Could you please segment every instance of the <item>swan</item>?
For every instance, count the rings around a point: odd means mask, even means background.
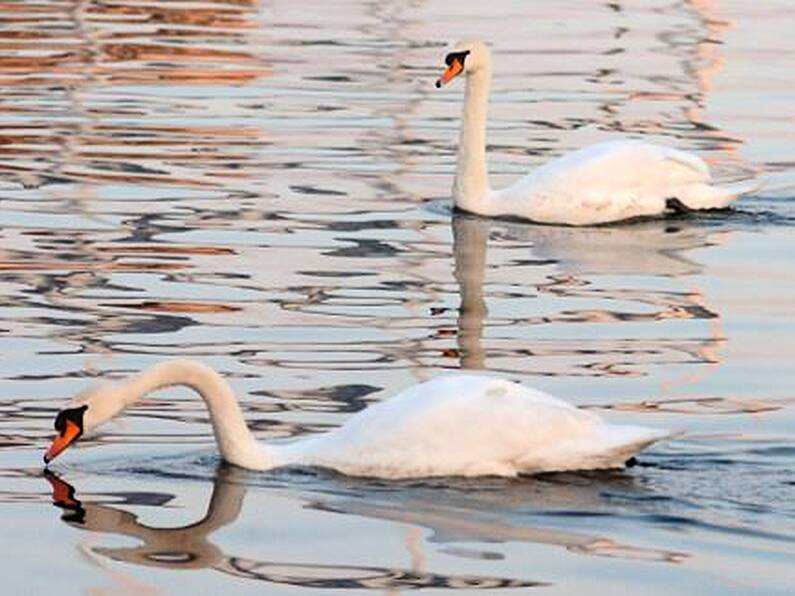
[[[678,150],[629,139],[614,140],[594,144],[567,154],[540,167],[507,188],[495,190],[489,186],[486,158],[486,123],[491,75],[491,58],[489,48],[480,40],[457,43],[445,57],[446,69],[436,82],[437,89],[463,73],[466,79],[462,125],[458,148],[456,172],[452,190],[455,205],[458,209],[484,216],[513,216],[541,223],[579,226],[613,222],[633,218],[663,215],[668,210],[696,210],[724,208],[739,195],[758,188],[756,181],[749,180],[722,186],[712,185],[708,165],[698,156]]]
[[[595,413],[584,411],[540,391],[497,378],[471,375],[445,376],[421,383],[355,414],[342,427],[307,438],[285,442],[265,444],[257,442],[247,426],[234,393],[224,378],[211,368],[193,360],[180,359],[161,362],[123,381],[91,387],[75,396],[57,416],[54,425],[58,433],[43,458],[47,464],[76,440],[153,391],[180,384],[193,389],[205,401],[221,456],[230,463],[252,470],[266,470],[289,465],[314,466],[332,469],[347,475],[398,479],[439,476],[515,475],[552,471],[619,468],[639,450],[671,434],[667,431],[635,426],[607,424]]]

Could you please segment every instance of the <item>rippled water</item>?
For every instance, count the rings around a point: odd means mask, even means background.
[[[792,32],[789,2],[728,0],[520,3],[508,1],[259,2],[255,0],[5,1],[0,12],[0,340],[2,347],[0,450],[2,540],[4,585],[14,593],[45,593],[56,583],[65,594],[264,593],[350,591],[505,589],[561,594],[592,593],[791,593],[795,578],[795,445],[792,380],[795,285],[791,257],[795,243]],[[202,404],[185,392],[162,393],[57,462],[46,478],[39,463],[59,405],[93,378],[125,374],[175,354],[200,358],[230,378],[260,439],[307,434],[338,425],[351,413],[444,369],[483,369],[537,386],[615,419],[688,431],[681,439],[655,447],[624,473],[550,475],[511,481],[491,479],[395,483],[354,480],[306,469],[257,475],[219,465]],[[445,43],[472,34],[493,41],[496,69],[490,121],[490,163],[496,186],[567,150],[621,134],[673,144],[707,158],[719,178],[762,175],[767,186],[727,213],[588,229],[556,228],[451,215],[447,198],[453,171],[462,86],[434,90]]]

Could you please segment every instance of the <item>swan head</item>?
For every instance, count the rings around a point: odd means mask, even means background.
[[[54,421],[54,427],[57,434],[44,456],[44,463],[48,463],[85,434],[89,433],[122,411],[126,404],[126,392],[121,384],[114,383],[103,383],[89,388],[77,394],[57,415]]]
[[[487,69],[490,65],[490,52],[487,46],[483,42],[474,40],[468,40],[455,43],[449,48],[445,58],[446,69],[436,82],[437,89],[463,73],[468,76]]]

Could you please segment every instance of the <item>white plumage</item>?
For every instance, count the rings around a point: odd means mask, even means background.
[[[598,224],[640,217],[655,216],[665,213],[669,199],[676,199],[686,208],[696,210],[724,208],[742,192],[752,190],[757,185],[745,182],[733,185],[713,186],[707,164],[697,156],[674,149],[634,140],[622,139],[595,144],[567,154],[538,168],[511,186],[491,193],[496,215],[514,215],[542,223],[562,223],[570,225]]]
[[[462,73],[466,76],[464,108],[453,193],[456,206],[463,210],[487,216],[515,216],[541,223],[576,225],[598,224],[664,214],[669,206],[669,200],[676,199],[681,207],[693,210],[724,208],[739,195],[753,190],[759,185],[753,180],[721,186],[713,185],[708,166],[698,156],[674,149],[635,140],[621,139],[595,144],[567,154],[540,167],[505,189],[495,190],[489,186],[485,150],[487,113],[491,72],[491,53],[481,41],[458,43],[447,57],[449,67],[437,83],[437,87]]]
[[[619,468],[636,452],[669,434],[665,431],[633,426],[607,424],[594,413],[583,411],[544,393],[512,382],[484,376],[466,375],[442,377],[414,386],[389,399],[373,405],[349,418],[344,425],[327,433],[283,443],[259,444],[245,425],[239,405],[227,383],[213,370],[189,359],[160,363],[121,383],[100,386],[79,394],[59,416],[74,419],[74,412],[82,413],[81,429],[89,432],[150,392],[172,385],[187,385],[199,393],[207,404],[220,453],[227,461],[249,469],[263,470],[292,465],[322,466],[350,475],[389,478],[496,475],[503,476],[551,471]],[[72,439],[55,449],[51,448],[45,460],[53,459]],[[56,436],[55,444],[64,440]]]
[[[619,468],[636,452],[669,433],[638,426],[608,425],[594,413],[578,409],[552,396],[516,383],[486,376],[460,375],[443,377],[416,385],[355,415],[340,428],[315,438],[279,447],[275,454],[285,463],[298,463],[332,468],[347,474],[397,478],[403,477],[496,475],[503,476],[550,471]]]

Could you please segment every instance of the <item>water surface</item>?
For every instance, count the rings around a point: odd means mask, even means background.
[[[103,594],[262,593],[461,591],[612,594],[629,588],[652,594],[789,594],[795,581],[795,494],[792,374],[795,309],[793,175],[793,39],[785,0],[749,5],[739,0],[598,3],[570,0],[524,8],[514,2],[425,1],[343,2],[309,8],[301,3],[239,0],[73,2],[8,2],[0,18],[0,341],[1,351],[0,506],[8,523],[2,537],[4,582],[17,592],[44,593],[56,582],[66,593]],[[502,479],[375,482],[311,470],[253,474],[223,466],[216,456],[203,404],[184,391],[163,392],[57,461],[46,478],[40,464],[59,405],[94,378],[125,375],[170,356],[197,357],[227,375],[259,439],[286,438],[321,431],[412,383],[458,369],[483,370],[538,387],[617,420],[687,431],[680,439],[653,448],[627,471]],[[462,95],[461,84],[434,90],[446,42],[471,35],[491,40],[496,59],[488,147],[494,185],[501,185],[568,149],[620,135],[666,143],[701,154],[722,181],[760,174],[767,186],[729,212],[586,229],[541,226],[451,214],[449,200]]]

